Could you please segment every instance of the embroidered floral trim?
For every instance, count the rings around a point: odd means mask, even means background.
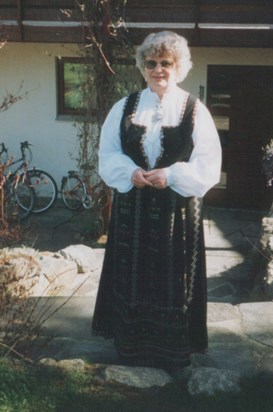
[[[154,168],[156,168],[158,164],[163,156],[164,150],[163,144],[164,134],[164,130],[165,129],[161,128],[160,133],[159,140],[160,138],[160,152],[157,158],[156,159]]]
[[[187,272],[188,272],[187,252],[187,245],[186,226],[186,211],[184,206],[182,209],[181,207],[182,230],[183,246],[184,247],[183,252],[184,272],[182,276],[183,276],[184,290],[184,300],[183,300],[186,304],[187,300],[188,292],[188,276]],[[183,308],[183,313],[185,313],[187,308],[185,305]]]
[[[192,254],[190,259],[191,261],[189,272],[190,272],[188,281],[189,283],[187,293],[187,298],[183,307],[183,313],[186,313],[191,302],[192,302],[193,296],[194,283],[196,278],[196,274],[198,266],[198,257],[200,250],[200,229],[201,231],[200,221],[201,211],[199,198],[193,196],[193,209],[194,213],[193,218],[193,235]]]
[[[134,119],[135,119],[136,112],[140,99],[141,93],[143,92],[139,91],[137,95],[137,98],[136,98],[132,114],[131,115],[131,122],[135,124],[135,125],[139,125],[136,123],[135,123]]]
[[[194,129],[196,115],[197,111],[197,104],[201,101],[198,99],[196,99],[196,102],[195,102],[192,114],[192,126]]]
[[[168,306],[173,307],[174,292],[173,288],[174,284],[174,280],[173,277],[174,273],[173,269],[174,253],[173,240],[174,242],[174,223],[175,219],[176,199],[176,193],[172,192],[171,195],[171,211],[169,225],[169,233],[168,254],[168,287],[168,293],[167,302]]]
[[[149,160],[145,152],[144,146],[144,142],[146,135],[146,130],[145,133],[144,132],[140,141],[140,150],[148,169],[150,168],[149,164]]]
[[[185,98],[184,98],[182,107],[179,120],[179,124],[181,124],[184,117],[185,112],[188,99],[189,99],[190,95],[189,93],[186,93]]]
[[[141,220],[141,209],[142,193],[142,189],[136,189],[135,206],[135,215],[134,228],[133,232],[134,234],[133,243],[132,266],[132,281],[131,300],[132,304],[136,306],[137,300],[137,284],[138,264],[140,260],[139,254],[140,252],[140,237],[139,239]]]
[[[262,168],[264,176],[266,181],[266,185],[269,187],[273,187],[273,139],[271,139],[268,144],[262,147],[262,160],[261,158],[262,164]]]
[[[144,146],[144,142],[147,132],[147,128],[146,126],[135,122],[135,118],[136,112],[140,99],[141,94],[142,92],[140,91],[137,96],[134,107],[131,117],[131,121],[134,125],[139,127],[143,129],[144,131],[144,132],[140,141],[140,150],[148,169],[149,169],[149,160],[146,154],[145,153]]]

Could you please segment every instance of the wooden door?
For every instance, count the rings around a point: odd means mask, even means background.
[[[206,197],[207,204],[219,206],[254,209],[267,209],[270,203],[272,194],[266,187],[261,165],[262,147],[273,138],[273,67],[261,66],[210,66],[215,68],[208,84],[208,106],[216,121],[222,141],[223,153],[223,170],[224,182],[210,191]],[[217,79],[214,86],[213,79]]]

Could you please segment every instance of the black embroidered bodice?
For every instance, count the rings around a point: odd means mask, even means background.
[[[187,162],[189,160],[193,147],[192,135],[193,127],[193,112],[195,105],[196,99],[193,95],[188,95],[185,110],[182,114],[182,119],[178,126],[171,127],[163,126],[161,132],[161,153],[154,167],[157,168],[162,168],[167,167],[179,161],[183,161]],[[132,119],[138,103],[140,95],[140,92],[135,92],[128,97],[121,122],[120,129],[121,143],[123,151],[128,156],[140,167],[146,170],[149,169],[149,165],[143,149],[143,140],[145,139],[146,127],[142,125],[135,124]]]

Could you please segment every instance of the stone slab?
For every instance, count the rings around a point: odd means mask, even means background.
[[[241,313],[242,321],[242,326],[247,336],[254,341],[260,342],[262,344],[267,345],[273,349],[273,302],[253,302],[249,303],[239,304],[239,309]]]
[[[106,379],[111,380],[130,386],[138,388],[145,389],[155,386],[161,387],[171,382],[171,378],[168,373],[160,369],[141,367],[112,366],[108,366],[105,371]]]

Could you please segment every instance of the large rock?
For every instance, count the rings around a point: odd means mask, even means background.
[[[77,265],[74,261],[59,257],[55,257],[54,255],[41,255],[39,260],[40,268],[40,273],[44,275],[50,283],[56,280],[60,276],[68,275],[68,277],[77,275]]]
[[[164,371],[160,369],[141,367],[112,366],[108,366],[105,371],[106,379],[111,380],[130,386],[138,388],[149,388],[154,386],[158,386],[162,387],[171,382],[172,378]]]
[[[28,248],[17,248],[13,249],[5,248],[0,251],[0,284],[14,281],[17,282],[21,280],[34,278],[39,272],[39,264],[38,259],[39,255],[34,249]]]
[[[227,370],[220,370],[215,368],[209,367],[202,367],[202,368],[193,369],[191,377],[188,382],[188,390],[191,395],[213,395],[219,392],[231,392],[235,393],[240,391],[240,378],[239,374],[233,371]]]
[[[77,264],[75,262],[51,255],[40,255],[39,263],[40,267],[40,271],[39,280],[33,289],[32,294],[34,296],[53,296],[61,293],[62,290],[66,289],[68,285],[71,286],[78,282],[77,278],[78,274]]]
[[[58,361],[52,358],[43,358],[37,362],[41,365],[54,367],[58,367],[68,371],[77,372],[83,372],[86,370],[86,366],[84,360],[78,358],[76,359],[65,359]]]
[[[261,244],[261,252],[259,256],[260,258],[259,273],[257,277],[260,283],[264,289],[267,297],[271,299],[273,298],[273,216],[268,217],[262,219],[262,225],[263,231],[260,244]]]
[[[9,295],[9,304],[13,305],[11,297],[25,299],[31,295],[36,285],[39,281],[39,275],[40,269],[37,252],[33,249],[29,248],[18,248],[12,249],[6,248],[1,250],[0,255],[0,286],[4,285],[5,286],[0,288],[0,300],[3,304],[4,301],[8,302],[7,298]]]
[[[269,297],[273,298],[273,232],[269,237],[266,250],[267,254],[267,264],[265,278],[265,286],[266,292]]]
[[[63,249],[58,252],[63,258],[76,262],[78,269],[78,273],[84,273],[89,271],[93,271],[99,268],[100,264],[97,259],[95,253],[92,248],[81,244],[76,245],[72,245],[67,247]]]
[[[267,216],[269,217],[264,217],[262,220],[262,225],[263,231],[261,241],[263,248],[266,248],[268,244],[270,238],[273,234],[273,216]]]

